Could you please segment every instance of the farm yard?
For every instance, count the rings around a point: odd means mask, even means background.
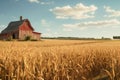
[[[104,40],[56,40],[44,40],[40,41],[36,41],[34,42],[30,41],[24,42],[26,41],[0,41],[0,80],[120,80],[120,41]]]

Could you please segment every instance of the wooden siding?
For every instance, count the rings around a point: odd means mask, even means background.
[[[32,36],[32,31],[30,31],[20,30],[19,33],[19,38],[20,40],[24,40],[26,36]]]
[[[33,31],[28,24],[28,22],[26,20],[19,28],[19,38],[20,40],[24,40],[26,36],[32,36],[32,31]]]
[[[13,31],[15,32],[12,32],[4,34],[0,34],[0,39],[6,40],[11,38],[12,39],[19,39],[19,32],[17,31]]]
[[[33,32],[33,37],[31,38],[38,40],[40,40],[40,37],[41,33]]]
[[[33,31],[30,25],[27,24],[29,24],[26,20],[19,28],[19,30],[29,31]]]
[[[19,28],[8,33],[0,34],[0,39],[6,39],[10,38],[15,39],[24,40],[26,36],[30,36],[32,40],[33,39],[40,40],[41,34],[42,33],[34,32],[33,33],[34,30],[31,25],[29,21],[28,20],[24,20],[24,22],[19,26],[17,27]],[[17,26],[17,25],[16,24],[16,26]]]

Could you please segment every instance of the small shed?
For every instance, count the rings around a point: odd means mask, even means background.
[[[0,39],[5,39],[5,40],[10,38],[15,39],[23,40],[28,36],[32,37],[31,38],[31,39],[40,40],[41,38],[41,33],[37,32],[34,31],[34,29],[31,24],[29,20],[27,19],[22,19],[22,16],[20,16],[20,20],[18,21],[16,21],[10,22],[8,26],[2,31],[1,31],[0,35]]]

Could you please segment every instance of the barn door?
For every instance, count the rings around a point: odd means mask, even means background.
[[[12,39],[16,39],[15,33],[12,34]]]

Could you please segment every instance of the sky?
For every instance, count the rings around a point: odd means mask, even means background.
[[[0,31],[1,31],[8,26],[8,24],[12,21],[18,21],[20,16],[23,16],[23,19],[29,19],[35,31],[40,32],[42,33],[42,37],[80,37],[99,38],[104,37],[111,38],[114,36],[120,36],[120,4],[119,6],[120,0],[0,0]]]

